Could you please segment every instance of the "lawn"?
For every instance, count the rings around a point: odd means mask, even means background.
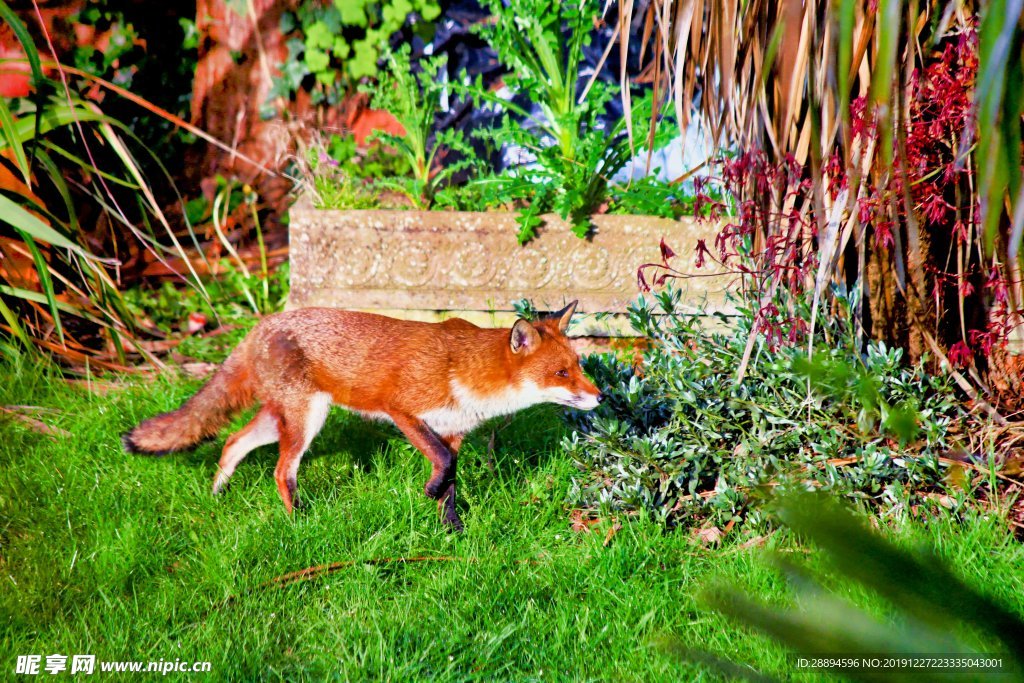
[[[673,653],[666,642],[706,651],[785,677],[791,673],[785,650],[708,610],[699,595],[715,582],[736,585],[749,596],[782,602],[792,599],[787,585],[765,557],[772,548],[820,570],[824,559],[783,532],[772,533],[762,545],[735,531],[719,546],[707,546],[683,528],[667,532],[653,523],[633,519],[610,537],[608,522],[587,533],[573,532],[563,501],[573,470],[557,446],[564,431],[556,408],[541,407],[521,414],[497,435],[492,470],[487,463],[488,428],[469,439],[459,464],[464,535],[446,534],[422,488],[428,470],[425,459],[389,428],[335,412],[303,463],[298,480],[304,507],[289,519],[273,485],[274,449],[258,449],[240,466],[225,494],[214,498],[209,492],[222,440],[203,445],[193,453],[157,458],[125,455],[118,435],[141,419],[175,406],[199,386],[195,380],[128,380],[103,394],[68,384],[16,358],[0,363],[0,405],[40,405],[39,419],[68,433],[51,437],[0,415],[0,625],[4,654],[0,678],[12,677],[17,654],[94,654],[98,660],[210,660],[211,678],[238,680],[556,680],[671,681],[719,677]],[[1024,552],[996,519],[979,516],[885,529],[904,546],[933,545],[958,571],[1016,610],[1024,610]],[[279,587],[260,586],[272,578],[317,564],[352,561],[323,577]],[[837,583],[836,592],[884,616],[887,607],[857,588]],[[395,558],[434,558],[402,564]]]

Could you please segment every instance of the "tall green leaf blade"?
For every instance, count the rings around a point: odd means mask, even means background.
[[[39,117],[40,125],[37,130],[33,121],[22,119],[16,122],[12,130],[17,138],[23,142],[39,137],[59,128],[73,124],[101,121],[110,121],[109,117],[97,112],[68,105],[66,102],[48,105]]]
[[[855,0],[841,0],[838,13],[838,48],[836,61],[839,105],[839,113],[844,125],[849,125],[850,83],[850,75],[853,46],[853,36],[856,5]]]
[[[12,151],[14,160],[24,179],[26,185],[31,186],[31,174],[30,165],[21,140],[13,133],[15,126],[15,120],[6,100],[0,99],[0,143],[0,152],[5,147],[9,147]]]
[[[114,326],[109,322],[105,321],[88,312],[84,308],[68,302],[58,300],[57,305],[58,309],[63,312],[80,317],[98,325],[108,328]],[[44,305],[48,304],[46,296],[39,292],[0,284],[0,293],[25,300]]]
[[[6,222],[18,229],[39,240],[55,246],[68,249],[84,257],[93,259],[97,258],[69,239],[55,230],[33,214],[4,195],[0,195],[0,221]]]
[[[779,505],[779,516],[786,525],[826,551],[847,576],[869,587],[894,603],[916,619],[940,627],[951,619],[962,620],[1001,639],[1019,660],[1024,662],[1024,631],[1021,627],[1021,618],[977,591],[954,574],[935,558],[915,556],[902,551],[887,540],[869,530],[851,514],[823,496],[808,495],[790,497]]]
[[[883,165],[888,166],[892,163],[893,143],[892,116],[894,83],[896,68],[897,51],[900,40],[902,4],[899,0],[879,0],[877,27],[878,47],[876,64],[871,79],[871,101],[881,112],[878,119],[878,124],[880,135],[880,143]]]
[[[23,343],[25,349],[31,351],[35,348],[20,323],[17,316],[8,306],[1,296],[0,299],[0,315],[8,324],[14,337]]]
[[[1003,202],[1007,189],[1019,186],[1019,159],[1021,101],[1020,90],[1020,57],[1022,33],[1019,23],[1024,4],[1023,0],[994,0],[985,6],[979,28],[979,65],[975,98],[976,123],[978,132],[978,157],[981,161],[979,191],[982,229],[987,249],[991,252],[998,234]]]
[[[58,303],[49,270],[50,267],[33,238],[21,231],[17,231],[31,252],[38,276],[40,281],[40,285],[47,300],[58,336],[62,344],[64,343],[64,333]]]

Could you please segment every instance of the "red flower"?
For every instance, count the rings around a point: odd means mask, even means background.
[[[952,208],[943,198],[937,188],[930,186],[930,191],[922,203],[922,210],[929,223],[936,224],[940,223],[944,218],[948,209]]]
[[[667,264],[670,259],[675,256],[675,252],[665,243],[664,238],[662,238],[660,244],[660,250],[663,262]]]
[[[706,257],[711,255],[710,250],[707,248],[705,239],[699,239],[695,248],[696,254],[695,264],[696,268],[702,268],[706,262]]]
[[[1007,282],[997,266],[992,266],[985,284],[986,288],[992,291],[994,300],[996,304],[1004,305],[1008,303],[1008,293]]]
[[[963,368],[970,364],[973,360],[973,353],[967,343],[961,340],[954,344],[950,349],[948,355],[949,360],[952,365],[957,368]]]
[[[869,197],[860,198],[857,200],[858,208],[858,219],[861,224],[867,224],[871,222],[874,212],[874,205],[877,200],[873,197],[869,196]]]
[[[954,223],[953,234],[957,241],[957,243],[961,245],[967,242],[968,239],[966,226],[963,221],[959,220]]]
[[[996,330],[976,330],[969,330],[969,336],[972,342],[985,357],[989,356],[996,343],[998,335]]]
[[[875,227],[875,233],[874,235],[876,248],[887,248],[891,249],[894,245],[894,237],[892,231],[893,221],[880,221]]]

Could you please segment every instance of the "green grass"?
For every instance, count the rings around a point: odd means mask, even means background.
[[[667,638],[784,676],[790,675],[785,650],[708,610],[698,596],[715,581],[738,585],[751,597],[785,602],[792,594],[758,547],[744,548],[742,534],[730,534],[723,547],[707,548],[685,530],[669,532],[643,520],[627,523],[605,547],[606,525],[587,535],[573,532],[562,502],[573,471],[557,447],[563,429],[555,408],[538,408],[521,415],[499,434],[493,474],[486,464],[486,430],[469,439],[460,461],[461,509],[467,532],[457,537],[442,530],[434,504],[421,493],[428,465],[395,431],[335,412],[299,470],[299,491],[306,508],[286,517],[273,481],[274,449],[258,449],[240,466],[224,496],[209,493],[222,439],[190,453],[157,459],[124,454],[117,435],[141,419],[174,407],[198,386],[195,382],[162,380],[99,396],[71,387],[16,359],[0,364],[0,405],[29,404],[54,409],[42,419],[71,433],[69,437],[48,438],[0,415],[0,679],[13,677],[16,654],[95,654],[99,660],[210,660],[213,680],[562,680],[669,681],[719,678],[658,644]],[[977,516],[964,522],[940,521],[888,531],[905,545],[931,544],[964,575],[1018,610],[1022,607],[1024,553],[996,519]],[[442,555],[455,560],[371,566],[360,562],[320,579],[280,588],[258,588],[262,582],[289,572],[325,562]],[[766,544],[821,569],[822,557],[779,532]],[[836,592],[884,616],[886,606],[856,587],[835,585]]]

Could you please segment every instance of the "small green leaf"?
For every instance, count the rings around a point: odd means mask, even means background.
[[[316,72],[316,80],[326,86],[330,86],[336,82],[338,74],[337,70],[333,68],[329,68]]]
[[[345,2],[341,0],[336,0],[336,6],[340,14],[342,23],[348,26],[365,27],[368,25],[368,17],[365,9],[360,2]]]
[[[426,2],[420,9],[420,14],[425,21],[429,22],[434,20],[440,16],[441,12],[441,8],[438,3],[430,2]]]
[[[307,53],[310,48],[318,48],[322,50],[329,49],[334,43],[335,36],[323,21],[318,21],[308,28],[305,33],[305,43],[307,47]]]
[[[330,56],[325,52],[315,48],[311,48],[306,50],[304,61],[307,67],[311,73],[317,74],[327,68],[330,62]]]
[[[347,66],[349,74],[352,78],[357,80],[361,78],[376,75],[378,70],[377,66],[377,62],[379,54],[375,43],[369,39],[365,39],[355,43],[354,47],[355,51],[353,56]]]
[[[350,55],[351,49],[349,44],[342,35],[335,38],[332,48],[332,50],[337,58],[342,59],[346,59]]]

